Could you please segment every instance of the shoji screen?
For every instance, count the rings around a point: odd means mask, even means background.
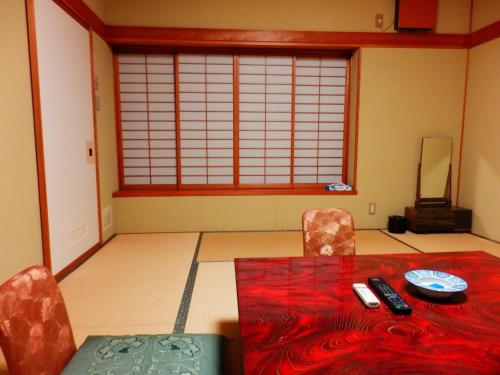
[[[240,184],[291,184],[291,129],[293,64],[293,58],[288,56],[251,56],[241,55],[239,61],[239,167],[239,178]]]
[[[348,58],[308,57],[275,55],[181,53],[172,55],[146,54],[119,54],[119,70],[121,118],[122,186],[133,188],[162,188],[179,190],[221,188],[226,189],[320,187],[328,183],[344,181],[345,175],[345,101],[347,90]]]
[[[346,84],[346,72],[347,60],[331,58],[304,58],[298,57],[296,61],[295,113],[294,152],[294,178],[296,183],[333,183],[342,181],[343,166],[345,110]]]
[[[181,181],[182,185],[232,185],[234,180],[233,173],[233,55],[179,54],[178,59],[180,138]]]
[[[172,55],[138,54],[122,54],[118,56],[119,66],[121,121],[123,175],[124,185],[176,185],[176,141],[175,118],[174,69],[174,59]]]

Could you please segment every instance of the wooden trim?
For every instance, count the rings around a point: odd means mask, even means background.
[[[125,182],[124,184],[123,163],[123,142],[122,138],[121,117],[121,104],[119,72],[119,65],[118,56],[115,54],[113,54],[113,77],[114,91],[115,113],[116,146],[117,158],[117,162],[119,182],[119,188],[124,190]]]
[[[291,97],[291,122],[290,145],[290,181],[292,188],[295,183],[295,176],[294,171],[295,163],[294,165],[295,153],[295,103],[296,97],[295,99],[296,93],[296,63],[297,57],[295,54],[292,58],[292,85],[291,90],[292,88]]]
[[[117,198],[132,197],[150,197],[173,196],[249,196],[272,195],[357,195],[357,191],[328,191],[324,188],[270,188],[256,189],[250,188],[246,189],[241,187],[238,189],[234,188],[218,189],[197,189],[176,191],[170,190],[121,190],[113,193],[113,197]]]
[[[92,96],[93,118],[93,128],[94,140],[95,148],[94,146],[95,160],[96,183],[97,201],[97,208],[98,224],[99,242],[102,242],[103,235],[102,230],[101,204],[99,164],[98,141],[97,121],[96,108],[96,95],[95,84],[94,61],[94,55],[93,36],[92,29],[90,27],[89,32],[90,65],[91,69],[90,68],[91,84]]]
[[[346,184],[348,183],[348,173],[349,151],[349,129],[350,123],[349,119],[350,109],[350,85],[351,59],[348,59],[346,66],[346,78],[344,97],[344,121],[343,140],[342,177],[342,182]]]
[[[102,242],[101,243],[101,248],[102,248],[107,245],[110,241],[114,239],[117,235],[116,233],[112,234],[106,241]]]
[[[362,50],[360,47],[358,50],[357,74],[356,91],[357,89],[356,102],[356,106],[355,111],[356,109],[355,120],[355,132],[354,137],[355,135],[354,146],[354,155],[353,153],[354,161],[353,182],[352,187],[354,191],[357,191],[357,173],[358,151],[358,143],[359,125],[360,101],[361,89],[360,91],[361,83],[361,77],[362,55]]]
[[[86,5],[84,1],[80,0],[52,0],[57,4],[78,22],[88,29],[92,29],[92,31],[96,32],[102,39],[107,40],[107,27],[101,19],[95,14],[91,8]]]
[[[239,186],[239,148],[239,117],[240,113],[239,108],[239,55],[235,54],[233,56],[233,181],[236,188],[240,187]]]
[[[175,114],[175,122],[176,144],[176,189],[179,190],[181,185],[182,174],[181,163],[181,153],[180,130],[180,99],[179,76],[179,61],[178,54],[173,54],[174,62],[174,78]]]
[[[494,23],[484,27],[480,29],[469,34],[469,48],[472,48],[482,44],[500,37],[500,20]]]
[[[114,46],[155,46],[188,47],[265,48],[335,49],[353,49],[361,46],[380,47],[410,47],[433,48],[468,48],[468,34],[429,34],[407,33],[349,32],[295,31],[263,30],[210,29],[194,28],[135,27],[131,26],[107,26],[107,42]]]
[[[59,282],[67,276],[82,264],[93,255],[100,249],[102,248],[101,244],[97,243],[76,259],[69,264],[56,274],[54,276],[57,282]]]
[[[114,239],[117,235],[115,232],[111,237],[106,240],[107,241],[102,242],[102,240],[97,244],[93,246],[78,258],[55,275],[56,281],[59,282],[81,265],[87,260],[101,249],[107,245],[110,241]]]
[[[43,259],[45,266],[52,271],[50,247],[50,240],[48,214],[47,191],[46,183],[42,125],[41,104],[40,86],[38,66],[35,15],[34,0],[26,0],[26,11],[28,31],[29,56],[30,62],[31,84],[33,108],[35,143],[39,197]]]
[[[150,117],[150,107],[149,92],[148,63],[148,54],[145,54],[144,57],[145,80],[146,112],[146,122],[147,142],[148,146],[147,153],[149,176],[149,183],[152,184],[152,177],[151,154],[151,141],[150,122],[151,124]],[[121,107],[121,102],[120,105]]]
[[[460,185],[461,177],[461,173],[463,153],[463,146],[465,123],[467,102],[469,67],[471,50],[470,47],[467,51],[465,70],[465,77],[464,92],[462,110],[461,128],[460,135],[459,153],[458,157],[456,195],[455,201],[455,205],[458,206],[459,204]],[[473,14],[474,0],[470,0],[469,25],[469,35],[471,36]],[[451,164],[450,169],[451,171]],[[450,188],[451,190],[451,183]],[[451,201],[451,195],[450,198]]]
[[[362,47],[399,47],[436,48],[471,48],[496,38],[500,36],[500,20],[469,34],[438,34],[400,33],[360,32],[302,31],[255,30],[151,27],[121,26],[106,25],[83,0],[52,0],[86,28],[90,28],[112,46],[126,46],[130,48],[144,46],[202,47],[287,48],[320,49],[343,48],[352,49]]]

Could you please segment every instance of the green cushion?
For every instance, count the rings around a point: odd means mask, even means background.
[[[223,353],[224,337],[219,335],[201,334],[169,334],[163,335],[109,336],[89,336],[78,350],[66,367],[62,375],[121,375],[165,374],[188,375],[192,374],[215,375],[223,373]]]

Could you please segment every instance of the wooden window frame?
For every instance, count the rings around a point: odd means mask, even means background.
[[[357,146],[352,154],[349,149],[349,124],[351,105],[349,98],[351,89],[351,58],[354,50],[328,50],[266,49],[204,48],[186,47],[182,48],[148,47],[119,47],[113,49],[113,63],[114,75],[116,132],[119,187],[119,191],[113,193],[113,197],[185,196],[281,195],[357,195],[356,186],[357,152]],[[126,185],[124,181],[123,148],[121,123],[119,65],[118,57],[119,53],[159,54],[172,54],[174,58],[174,83],[177,183],[170,185]],[[178,56],[183,53],[204,54],[233,54],[233,176],[234,182],[232,186],[224,185],[189,185],[181,184],[180,172],[180,148],[179,67]],[[291,138],[290,143],[291,157],[291,184],[250,184],[240,185],[239,180],[239,58],[242,55],[292,56],[292,70]],[[354,157],[354,179],[351,191],[327,191],[325,183],[293,183],[294,151],[296,65],[297,57],[336,57],[347,58],[344,100],[342,181],[345,183],[348,177],[349,157]],[[359,98],[359,81],[356,88]],[[357,139],[357,122],[355,128],[355,135]],[[358,102],[353,110],[358,111]],[[359,77],[360,64],[358,64],[358,81]]]

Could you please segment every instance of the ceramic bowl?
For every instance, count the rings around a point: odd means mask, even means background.
[[[408,282],[413,285],[423,294],[435,298],[447,298],[455,293],[462,292],[467,289],[468,285],[464,280],[457,276],[440,271],[432,270],[412,270],[405,273],[405,277]]]

